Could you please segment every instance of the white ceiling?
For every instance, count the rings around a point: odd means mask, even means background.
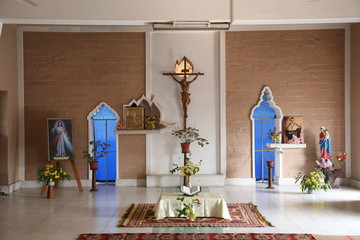
[[[234,25],[271,24],[317,23],[333,23],[360,22],[360,0],[0,0],[0,23],[29,24],[59,24],[94,25],[142,25],[154,22],[180,20],[193,20],[232,21]]]

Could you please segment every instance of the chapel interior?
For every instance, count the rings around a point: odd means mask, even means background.
[[[360,2],[356,0],[299,0],[295,1],[243,0],[156,1],[36,0],[0,0],[0,193],[0,240],[76,239],[82,233],[298,233],[324,235],[360,236],[360,151],[357,141],[360,130]],[[179,172],[170,173],[174,166],[181,166],[187,158],[200,166],[198,174],[191,176],[191,186],[201,186],[202,192],[219,192],[227,203],[252,203],[273,227],[150,227],[146,228],[116,227],[131,204],[156,203],[161,194],[179,192],[179,186],[190,184]],[[323,157],[318,139],[323,127],[331,137],[331,169],[339,169],[331,189],[315,191],[311,194],[301,190],[299,182],[295,183],[297,173],[308,173],[321,166],[315,162]],[[196,128],[209,143],[202,146],[192,142],[191,152],[185,154],[173,132],[186,127]],[[72,177],[51,187],[38,181],[38,169],[49,163],[61,168]],[[110,144],[97,170],[91,169],[83,151],[92,151],[90,142],[101,139]],[[66,137],[61,147],[72,155],[64,157],[52,145],[57,138],[53,134],[55,123],[58,128],[66,126]],[[271,140],[280,130],[284,136]],[[275,161],[270,169],[265,160]],[[345,160],[337,160],[338,156],[346,156]],[[153,116],[154,127],[150,122]]]

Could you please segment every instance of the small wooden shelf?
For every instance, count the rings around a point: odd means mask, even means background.
[[[296,149],[301,149],[306,148],[306,144],[293,144],[277,143],[268,143],[267,142],[266,147],[271,148],[279,148]]]

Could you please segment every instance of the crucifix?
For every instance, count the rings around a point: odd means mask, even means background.
[[[187,120],[188,116],[187,109],[191,101],[190,98],[190,84],[194,82],[198,77],[200,75],[204,75],[204,73],[193,73],[193,65],[189,59],[185,56],[184,56],[179,63],[177,60],[174,67],[175,73],[163,73],[163,75],[168,75],[172,77],[174,81],[175,81],[180,85],[182,90],[181,94],[181,98],[183,110],[184,117],[183,120],[183,124],[184,130],[187,126]],[[190,78],[193,77],[193,79],[189,80],[187,79]]]
[[[178,83],[181,87],[182,92],[181,93],[181,98],[183,110],[183,128],[186,129],[187,127],[187,121],[188,115],[187,108],[191,101],[190,98],[190,84],[194,82],[200,75],[204,75],[204,73],[193,73],[193,65],[189,59],[185,56],[179,61],[181,62],[176,61],[174,68],[175,73],[163,73],[163,75],[167,75],[171,76],[174,81]],[[185,186],[189,186],[189,176],[185,174],[184,179],[184,184]],[[184,165],[186,165],[187,161],[187,152],[183,152],[184,156]],[[193,78],[189,80],[188,79],[188,78]]]

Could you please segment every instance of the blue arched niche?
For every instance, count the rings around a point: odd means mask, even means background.
[[[115,182],[116,178],[116,135],[113,133],[116,128],[116,121],[118,117],[106,104],[102,104],[100,108],[95,112],[91,118],[93,121],[93,131],[94,141],[99,141],[108,143],[111,146],[107,149],[107,153],[99,160],[99,168],[96,173],[96,178],[98,182]]]
[[[282,117],[282,113],[280,108],[276,106],[275,102],[273,100],[272,93],[269,87],[265,86],[261,94],[260,99],[258,103],[253,109],[251,114],[251,118],[253,122],[253,171],[254,177],[257,181],[261,181],[268,180],[268,171],[266,161],[275,161],[276,157],[275,152],[270,149],[265,145],[268,143],[272,143],[272,141],[269,137],[269,131],[272,131],[276,126],[278,130],[280,126],[280,120]],[[272,170],[273,179],[275,174],[277,166],[276,167],[277,162],[275,162],[275,169]]]

